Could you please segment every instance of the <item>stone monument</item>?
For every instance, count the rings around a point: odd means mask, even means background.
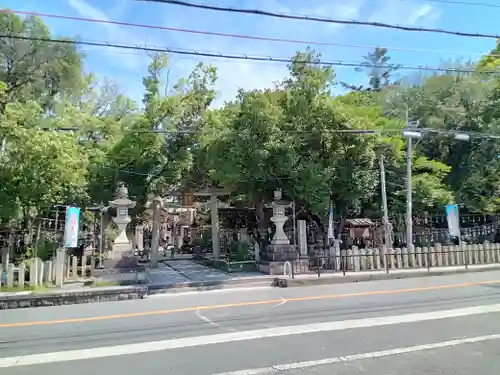
[[[118,234],[113,244],[113,245],[110,257],[113,260],[117,260],[131,258],[134,256],[134,250],[130,241],[126,233],[127,226],[131,220],[128,210],[134,208],[137,203],[129,199],[128,194],[128,190],[124,183],[120,183],[116,192],[116,198],[112,201],[109,202],[109,206],[114,209],[116,209],[116,216],[112,216],[112,221],[118,226]]]

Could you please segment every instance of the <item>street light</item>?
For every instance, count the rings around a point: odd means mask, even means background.
[[[406,234],[408,247],[412,246],[413,242],[412,213],[412,163],[413,139],[421,139],[423,136],[426,129],[417,129],[420,125],[420,120],[412,121],[408,121],[408,114],[409,110],[407,108],[406,117],[406,126],[402,133],[405,138],[407,138],[407,183],[407,200],[406,225],[407,232]],[[453,138],[458,141],[468,142],[471,138],[469,134],[457,132],[453,132]]]
[[[411,247],[413,243],[412,218],[412,163],[413,143],[413,139],[420,139],[422,136],[422,131],[415,130],[420,126],[420,121],[409,121],[409,111],[408,107],[406,111],[405,122],[405,130],[403,131],[403,135],[407,140],[407,213],[406,211],[407,246]]]

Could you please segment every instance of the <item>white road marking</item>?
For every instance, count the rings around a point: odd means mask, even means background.
[[[199,307],[196,311],[196,315],[203,321],[215,327],[220,328],[220,325],[212,320],[205,316],[201,313]]]
[[[367,359],[372,359],[410,353],[447,347],[466,344],[482,342],[500,339],[500,334],[488,335],[447,341],[429,344],[400,348],[382,351],[350,355],[339,357],[335,357],[312,361],[308,361],[277,365],[270,367],[250,369],[237,371],[214,374],[215,375],[262,375],[296,369],[302,369],[332,364],[350,362]]]
[[[287,301],[285,298],[282,298],[282,302],[279,303],[274,306],[274,307],[278,307],[283,305],[288,302]]]
[[[212,335],[165,340],[149,342],[83,349],[49,353],[35,354],[23,356],[0,358],[0,368],[31,365],[109,357],[114,356],[127,355],[192,347],[243,341],[322,332],[327,332],[359,328],[364,328],[451,318],[490,313],[500,313],[500,304],[493,305],[477,306],[448,310],[408,314],[404,315],[388,316],[341,321],[336,321],[270,328]]]

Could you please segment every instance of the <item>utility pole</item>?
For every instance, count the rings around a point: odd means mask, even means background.
[[[384,239],[385,245],[388,249],[391,246],[390,241],[389,224],[388,211],[387,196],[386,187],[385,170],[384,161],[384,157],[382,154],[380,157],[380,169],[381,185],[381,189],[383,208],[383,213],[384,235]]]
[[[104,212],[108,209],[104,207],[102,203],[99,207],[100,216],[99,241],[99,254],[98,269],[103,269],[103,258],[105,242],[104,216]]]
[[[413,243],[412,212],[412,164],[413,142],[413,137],[418,139],[422,137],[422,133],[416,129],[420,124],[420,120],[413,121],[409,121],[409,109],[407,106],[405,117],[405,129],[402,134],[407,138],[407,176],[406,187],[407,191],[406,214],[406,227],[407,231],[406,235],[407,239],[407,247],[411,247]]]

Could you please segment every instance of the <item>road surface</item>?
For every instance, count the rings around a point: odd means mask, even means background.
[[[417,375],[421,374],[500,375],[500,271],[461,275],[283,289],[267,288],[186,293],[148,298],[144,300],[4,311],[0,311],[0,374],[5,375],[31,375],[35,373],[57,375],[120,374],[228,375],[275,374],[285,375],[378,374]]]

